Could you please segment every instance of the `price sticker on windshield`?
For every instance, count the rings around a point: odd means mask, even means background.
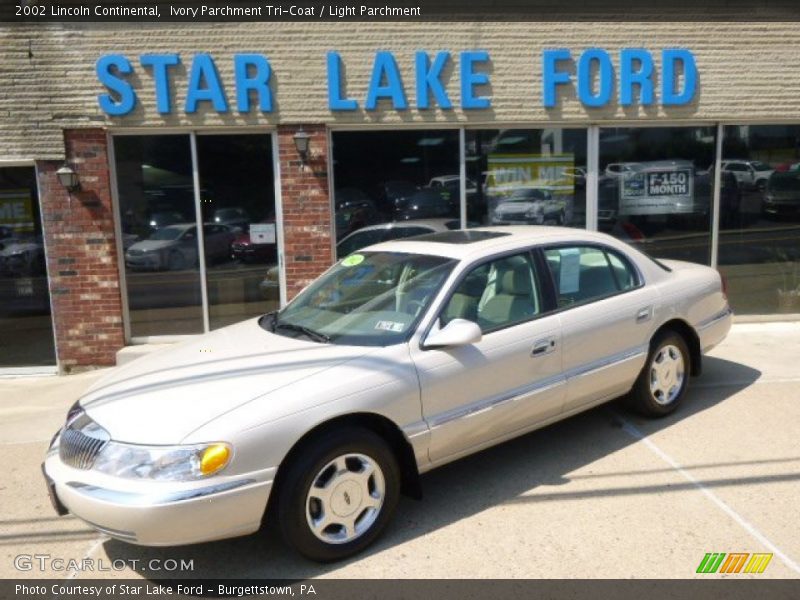
[[[341,263],[343,266],[350,267],[356,266],[360,264],[364,261],[364,255],[358,254],[353,254],[343,259]]]

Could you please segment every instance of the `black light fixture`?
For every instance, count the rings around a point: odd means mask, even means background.
[[[56,171],[56,174],[61,185],[69,192],[74,192],[80,189],[80,184],[78,175],[66,162],[61,168]]]
[[[306,162],[308,155],[311,136],[301,128],[293,135],[293,140],[297,151],[300,156],[303,163]]]

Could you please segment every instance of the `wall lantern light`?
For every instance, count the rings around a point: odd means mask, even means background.
[[[293,135],[293,140],[297,151],[300,156],[302,162],[305,163],[308,156],[311,136],[301,128]]]
[[[80,189],[80,184],[78,175],[66,162],[61,168],[56,171],[56,174],[61,185],[70,193],[74,192]]]

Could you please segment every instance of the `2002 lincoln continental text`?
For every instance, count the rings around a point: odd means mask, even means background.
[[[420,473],[624,395],[633,409],[656,418],[674,411],[684,397],[690,376],[700,373],[702,354],[725,338],[732,318],[721,276],[709,267],[675,261],[657,261],[608,235],[571,229],[530,226],[449,231],[373,245],[342,259],[280,311],[224,328],[144,357],[101,378],[72,408],[46,455],[44,471],[56,510],[72,513],[109,536],[144,545],[177,545],[238,536],[259,530],[266,517],[274,518],[287,542],[305,556],[326,562],[364,550],[386,528],[402,492],[418,496]]]

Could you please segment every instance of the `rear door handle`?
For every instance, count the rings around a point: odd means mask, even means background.
[[[531,352],[531,356],[535,357],[544,355],[549,353],[555,350],[556,344],[555,338],[547,338],[549,339],[540,340],[535,343]]]
[[[652,313],[652,307],[648,306],[639,310],[636,315],[636,322],[641,323],[650,320]]]

